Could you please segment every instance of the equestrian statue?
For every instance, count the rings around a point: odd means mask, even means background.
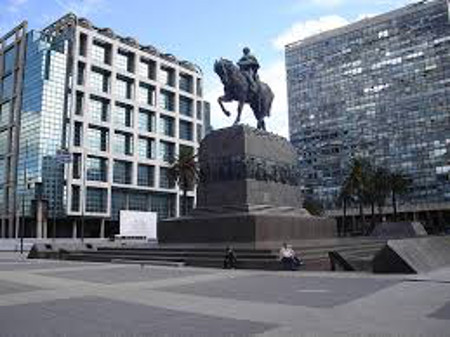
[[[246,47],[243,50],[243,55],[235,66],[232,61],[222,58],[214,63],[214,70],[220,78],[224,86],[224,95],[218,98],[218,102],[226,116],[230,116],[230,112],[225,109],[223,103],[226,102],[238,101],[237,116],[234,124],[239,124],[244,103],[248,103],[253,111],[254,115],[257,120],[257,129],[266,130],[264,118],[269,116],[274,95],[269,86],[265,83],[260,81],[257,73],[260,66],[255,56],[250,53],[250,49]]]

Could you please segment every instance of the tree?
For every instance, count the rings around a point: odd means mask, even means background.
[[[352,191],[353,189],[349,178],[347,178],[344,182],[342,186],[339,194],[337,200],[338,204],[342,204],[343,208],[343,212],[342,231],[345,236],[347,229],[347,210],[348,202],[351,200],[352,196]],[[338,227],[338,232],[342,232],[339,229]]]
[[[369,166],[365,173],[365,179],[364,198],[366,202],[370,204],[371,208],[371,225],[369,229],[368,227],[367,234],[368,234],[372,231],[375,226],[375,205],[378,205],[380,220],[380,222],[382,217],[381,215],[383,206],[390,190],[389,187],[389,172],[387,169],[380,167]]]
[[[394,172],[390,174],[389,179],[389,184],[392,195],[392,204],[393,208],[394,220],[395,222],[397,219],[397,195],[400,195],[406,193],[408,188],[411,183],[410,179],[408,179],[405,175],[400,172]]]
[[[367,196],[366,190],[368,187],[368,180],[369,178],[367,172],[369,172],[371,168],[370,164],[366,160],[359,158],[354,158],[351,165],[350,172],[346,180],[347,182],[350,193],[356,198],[359,204],[360,216],[362,223],[365,223],[364,212],[363,207],[366,201],[365,197]]]
[[[198,169],[196,161],[196,155],[193,154],[193,150],[192,148],[180,146],[179,156],[172,163],[169,169],[169,174],[172,179],[178,184],[180,188],[183,192],[183,199],[184,203],[183,212],[186,216],[188,212],[188,203],[187,192],[192,189],[197,181],[198,177]]]

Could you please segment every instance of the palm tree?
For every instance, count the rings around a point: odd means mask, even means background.
[[[370,203],[371,207],[371,226],[367,229],[367,234],[371,232],[375,226],[375,204],[379,205],[378,206],[380,219],[380,222],[382,217],[381,215],[383,206],[386,198],[390,190],[388,182],[389,182],[389,172],[387,169],[380,167],[368,167],[365,173],[366,178],[365,181],[365,186],[364,193],[366,202]]]
[[[347,206],[352,196],[352,192],[353,188],[352,188],[350,180],[347,178],[341,187],[341,189],[337,199],[337,203],[342,204],[343,208],[343,212],[342,231],[345,236],[347,229]]]
[[[410,179],[408,179],[405,175],[400,172],[395,172],[390,174],[389,180],[389,184],[392,195],[392,204],[393,208],[394,220],[395,222],[397,219],[397,195],[400,195],[406,193],[408,188],[411,183]]]
[[[368,185],[368,173],[370,169],[370,164],[363,159],[359,158],[354,158],[351,165],[350,173],[346,180],[349,185],[350,190],[351,194],[355,196],[359,204],[360,215],[361,221],[364,225],[365,220],[363,207],[366,200],[366,194],[365,190],[367,189]]]
[[[187,191],[192,189],[197,181],[198,175],[198,169],[196,161],[196,155],[193,154],[192,148],[184,147],[180,147],[179,156],[172,163],[169,169],[169,173],[171,177],[179,186],[183,191],[183,199],[184,203],[183,212],[186,216],[188,212],[188,204]]]
[[[379,217],[381,223],[382,219],[383,211],[382,211],[385,204],[386,199],[390,192],[390,183],[389,185],[390,177],[390,172],[388,169],[381,167],[377,167],[375,174],[376,188],[375,197],[378,208]]]

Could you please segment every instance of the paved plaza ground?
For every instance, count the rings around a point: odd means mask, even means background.
[[[197,336],[426,336],[450,336],[450,269],[444,269],[425,275],[380,275],[322,272],[287,272],[205,269],[182,267],[146,266],[39,260],[27,260],[18,253],[0,253],[0,336],[46,336]]]

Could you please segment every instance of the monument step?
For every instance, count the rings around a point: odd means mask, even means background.
[[[224,250],[213,252],[203,252],[181,251],[174,252],[172,251],[138,251],[130,249],[131,250],[100,250],[97,252],[103,255],[126,256],[132,255],[149,256],[161,256],[186,258],[187,257],[205,257],[211,256],[218,257],[222,258],[225,254]],[[252,252],[247,252],[245,253],[237,251],[235,254],[240,257],[246,258],[263,259],[268,258],[272,258],[275,254]]]

